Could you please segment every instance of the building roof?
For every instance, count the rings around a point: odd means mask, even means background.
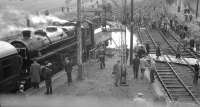
[[[16,48],[12,45],[9,43],[4,41],[0,41],[0,58],[2,58],[6,57],[10,55],[17,54],[18,53]]]

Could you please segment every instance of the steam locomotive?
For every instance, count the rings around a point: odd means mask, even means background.
[[[77,48],[77,40],[76,29],[77,31],[76,23],[69,23],[71,24],[66,24],[62,26],[48,26],[44,28],[40,29],[27,29],[22,31],[22,35],[20,36],[16,39],[9,42],[1,41],[0,42],[0,49],[1,47],[0,54],[0,93],[15,92],[18,88],[20,81],[25,81],[25,88],[31,87],[30,86],[30,77],[29,72],[30,66],[32,62],[32,59],[36,59],[40,64],[44,64],[47,61],[53,63],[53,67],[54,74],[60,71],[63,67],[63,61],[64,57],[69,56],[72,60],[73,64],[76,64],[77,60],[76,54]],[[93,48],[94,42],[94,32],[93,23],[89,21],[83,21],[85,22],[81,23],[83,50],[83,56],[85,60],[89,53],[89,49]]]

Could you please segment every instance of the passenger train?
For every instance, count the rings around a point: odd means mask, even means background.
[[[76,56],[77,46],[76,23],[69,23],[71,24],[66,24],[62,26],[48,26],[41,29],[26,29],[22,31],[22,35],[20,36],[16,39],[9,42],[1,41],[0,42],[0,93],[15,92],[18,88],[20,81],[24,81],[25,83],[25,88],[31,87],[30,86],[30,79],[29,70],[33,59],[36,59],[40,64],[44,64],[47,61],[51,61],[49,62],[53,63],[53,67],[54,74],[60,71],[63,67],[63,58],[67,56],[71,58],[73,63],[76,64],[77,61]],[[83,53],[85,57],[89,54],[89,49],[93,48],[94,42],[94,32],[93,23],[89,21],[84,21],[81,25],[83,45]]]

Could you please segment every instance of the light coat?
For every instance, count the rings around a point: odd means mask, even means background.
[[[115,79],[119,79],[121,76],[121,66],[117,64],[115,64],[113,68],[113,74]]]
[[[34,64],[31,64],[30,70],[31,82],[35,82],[39,83],[40,81],[40,76],[41,68],[40,64],[36,63],[32,63]]]

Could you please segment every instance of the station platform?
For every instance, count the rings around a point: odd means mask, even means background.
[[[130,100],[134,98],[138,92],[140,92],[144,94],[145,98],[152,101],[157,95],[154,92],[152,86],[149,81],[148,73],[147,72],[144,80],[137,79],[139,80],[134,80],[133,77],[132,67],[128,65],[128,76],[127,78],[128,86],[123,86],[115,87],[112,75],[112,70],[113,66],[119,58],[118,56],[115,56],[111,58],[106,58],[106,68],[102,70],[100,68],[98,64],[95,60],[91,61],[88,61],[88,62],[84,64],[84,79],[83,81],[79,81],[76,79],[77,73],[76,71],[73,71],[72,75],[73,79],[73,82],[71,86],[68,86],[66,72],[62,71],[52,77],[53,82],[52,87],[53,85],[53,95],[62,95],[83,96],[88,96],[107,97],[113,97],[119,99],[130,99]],[[31,88],[24,93],[28,96],[37,95],[44,95],[45,91],[45,87],[44,82],[40,83],[40,89],[33,89]]]
[[[35,89],[31,88],[27,90],[23,96],[23,98],[24,102],[20,102],[20,106],[21,105],[25,104],[27,107],[27,103],[34,106],[41,102],[41,104],[45,104],[44,101],[49,101],[48,104],[52,105],[56,105],[51,103],[59,102],[66,103],[63,99],[68,99],[68,104],[65,105],[72,104],[76,98],[77,101],[85,101],[91,102],[87,100],[96,101],[108,101],[106,102],[112,101],[116,102],[114,105],[119,103],[120,102],[123,104],[128,104],[128,102],[132,102],[134,98],[139,92],[144,94],[144,98],[149,102],[156,102],[156,101],[160,96],[164,96],[164,95],[158,83],[156,82],[152,84],[149,81],[149,72],[145,70],[145,77],[142,81],[139,77],[137,80],[133,79],[133,75],[132,66],[127,66],[127,81],[128,85],[126,86],[120,86],[116,87],[114,84],[114,80],[112,75],[113,67],[117,60],[121,59],[116,55],[111,58],[109,57],[106,58],[106,68],[102,70],[101,68],[100,70],[99,64],[95,61],[97,60],[91,60],[85,63],[84,66],[84,80],[81,81],[77,80],[77,72],[73,71],[72,75],[73,79],[73,82],[69,87],[67,83],[67,78],[66,74],[64,70],[54,75],[52,79],[53,93],[52,95],[46,95],[44,94],[46,90],[44,82],[40,82],[40,87],[39,89]],[[4,105],[9,105],[10,103],[8,101],[12,101],[16,97],[11,97],[10,99],[5,101]],[[15,101],[16,102],[23,100],[21,99],[16,98]],[[17,105],[19,104],[17,103],[13,103]],[[84,100],[79,100],[83,98]],[[140,73],[139,76],[140,78]],[[123,102],[125,101],[126,103]]]

